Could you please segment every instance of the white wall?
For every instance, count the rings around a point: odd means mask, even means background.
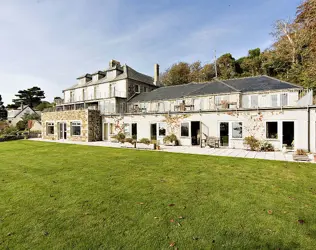
[[[230,141],[229,147],[234,148],[243,148],[243,139],[245,136],[253,135],[258,139],[263,140],[267,140],[273,144],[275,148],[281,150],[282,148],[282,121],[294,121],[294,145],[295,149],[308,149],[307,138],[307,110],[301,110],[264,111],[259,115],[257,111],[247,112],[234,112],[220,113],[212,112],[214,113],[191,114],[189,117],[182,119],[183,122],[188,121],[202,121],[202,132],[207,134],[210,136],[214,136],[219,137],[220,135],[219,126],[220,122],[228,122],[230,129],[229,133]],[[122,122],[131,124],[132,123],[138,123],[138,139],[143,138],[150,138],[150,123],[162,123],[165,117],[160,115],[134,115],[132,116],[124,116]],[[266,121],[274,121],[278,122],[278,139],[266,139]],[[232,139],[232,122],[243,122],[243,138],[241,139]],[[176,133],[176,134],[182,145],[191,145],[191,138],[180,138],[180,128]],[[114,123],[113,118],[104,117],[102,122]],[[316,125],[316,119],[314,119],[315,128],[313,132],[315,135]],[[162,144],[163,137],[158,137],[158,139]],[[314,140],[314,144],[316,149],[316,141]],[[170,133],[170,129],[166,130]]]
[[[281,92],[276,92],[256,93],[251,93],[243,94],[243,96],[242,101],[243,99],[242,107],[245,108],[250,108],[251,106],[251,96],[258,96],[258,106],[261,107],[273,107],[272,104],[272,96],[275,95],[277,96],[277,107],[281,106],[281,94],[286,93],[288,94],[288,105],[286,106],[296,106],[297,100],[298,102],[299,96],[298,91],[292,92],[283,92],[279,91]],[[248,101],[244,101],[247,97]]]

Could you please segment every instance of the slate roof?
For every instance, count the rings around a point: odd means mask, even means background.
[[[200,83],[192,83],[181,85],[161,87],[150,92],[145,92],[138,95],[133,98],[130,102],[143,102],[150,101],[161,100],[180,99],[178,98],[197,96],[213,94],[218,94],[242,92],[269,91],[273,90],[290,89],[302,89],[302,87],[276,79],[271,77],[265,76],[257,76],[255,77],[251,77],[235,79],[225,80],[224,81],[218,80],[210,82]]]
[[[114,82],[118,80],[126,79],[130,79],[145,83],[149,85],[157,86],[153,84],[154,80],[153,77],[140,73],[129,66],[128,65],[125,65],[121,66],[111,67],[106,70],[101,72],[105,73],[112,70],[117,69],[121,71],[123,73],[119,74],[115,79],[109,80],[105,77],[97,81],[90,81],[84,84],[81,84],[77,83],[72,86],[68,88],[64,90],[69,90],[74,89],[85,86],[93,85],[108,82]],[[90,75],[91,74],[87,74],[83,76]],[[78,79],[81,77],[77,78]]]
[[[274,90],[289,89],[294,88],[301,89],[303,88],[294,84],[282,81],[278,79],[267,76],[257,76],[255,77],[249,77],[237,79],[225,80],[224,82],[229,85],[243,92],[265,91]]]

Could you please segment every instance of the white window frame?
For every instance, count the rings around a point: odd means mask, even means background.
[[[253,108],[257,108],[259,105],[259,99],[258,95],[251,95],[250,98],[250,107]],[[254,101],[256,97],[256,105],[253,105],[253,99]]]
[[[280,96],[280,106],[285,106],[289,106],[289,94],[287,93],[281,93]],[[286,95],[286,104],[284,105],[282,102],[283,99],[282,98],[283,95]]]
[[[231,124],[231,138],[234,139],[242,139],[244,138],[243,131],[243,122],[239,121],[232,121]],[[234,125],[235,123],[239,123],[237,124],[241,123],[241,137],[234,137],[234,132],[233,134],[234,129]]]
[[[180,127],[180,137],[183,138],[190,138],[190,128],[191,122],[187,121],[188,122],[181,122]],[[188,124],[188,135],[186,136],[182,135],[182,125],[184,124]]]
[[[271,107],[278,107],[279,106],[278,103],[278,99],[279,95],[277,94],[271,94]],[[276,105],[273,105],[273,99],[274,95],[276,98]]]
[[[129,123],[124,123],[123,127],[124,125],[124,133],[126,137],[131,137],[131,124]]]
[[[55,134],[55,123],[53,122],[46,122],[46,135],[50,136]],[[48,129],[49,125],[51,127],[52,125],[53,129],[53,133],[48,133]]]
[[[163,137],[167,135],[167,124],[165,123],[156,123],[158,124],[157,129],[157,137]],[[165,130],[165,135],[160,135],[159,131],[160,133],[160,128],[161,124]]]
[[[75,121],[71,121],[70,124],[70,128],[71,136],[77,137],[75,136],[81,136],[82,134],[82,122],[77,120]],[[73,129],[74,125],[76,127],[80,127],[80,134],[78,135],[74,135]]]
[[[268,140],[279,140],[279,121],[271,120],[267,120],[269,121],[265,121],[265,138]],[[267,123],[277,123],[277,138],[271,138],[267,137],[267,131],[268,133],[267,129],[268,125],[267,127]]]

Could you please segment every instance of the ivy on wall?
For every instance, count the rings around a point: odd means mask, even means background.
[[[181,121],[186,118],[190,116],[191,115],[185,114],[179,115],[175,115],[165,114],[163,119],[162,122],[165,122],[167,124],[168,128],[172,134],[175,134],[178,129],[179,129]]]

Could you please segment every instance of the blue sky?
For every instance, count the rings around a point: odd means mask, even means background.
[[[192,62],[198,60],[203,63],[213,61],[215,48],[218,56],[225,53],[230,52],[236,58],[246,55],[248,50],[257,47],[265,49],[274,41],[270,34],[274,20],[293,18],[300,0],[198,0],[164,0],[158,1],[142,0],[127,1],[115,0],[0,0],[0,31],[0,73],[1,85],[0,92],[6,104],[11,102],[18,90],[38,86],[44,90],[49,101],[55,96],[62,96],[62,90],[74,84],[78,76],[107,68],[109,60],[114,59],[127,64],[139,71],[153,76],[153,64],[159,63],[162,71],[178,61]]]

